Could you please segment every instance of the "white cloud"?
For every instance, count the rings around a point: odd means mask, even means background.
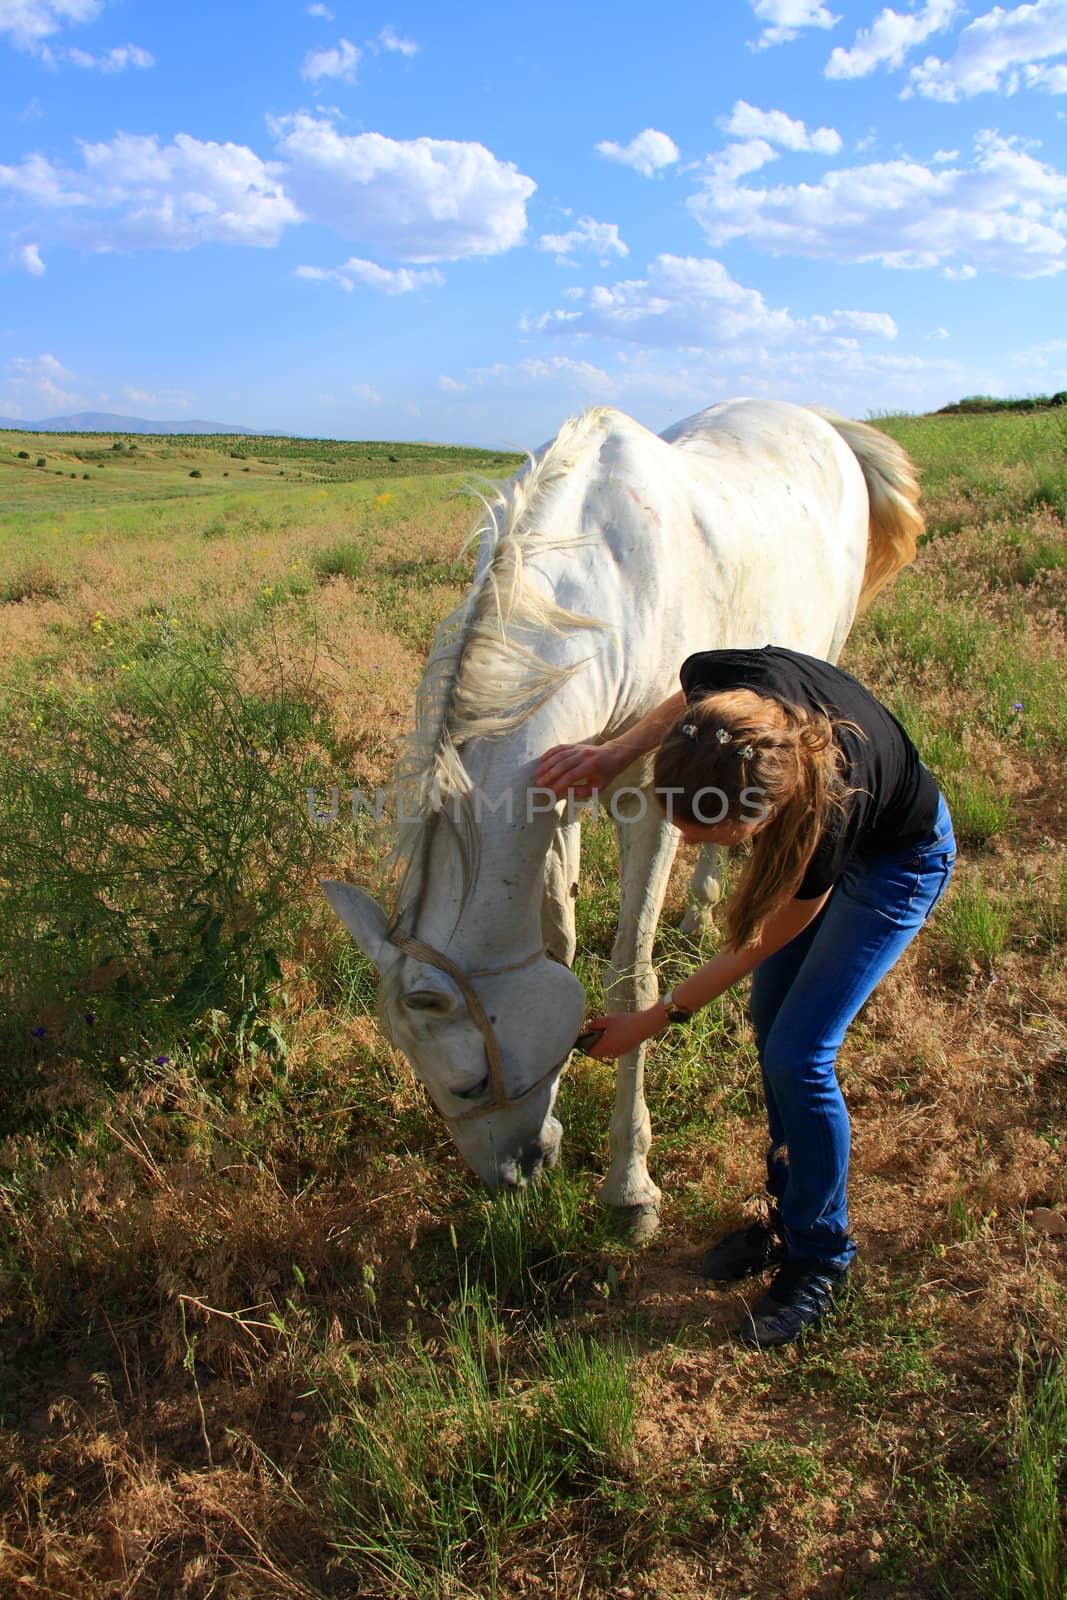
[[[1046,373],[1053,375],[1052,389],[1067,388],[1067,340],[1059,339],[1036,344],[1011,354],[1009,361],[1030,371],[1039,370],[1044,384]]]
[[[130,68],[146,69],[155,65],[154,57],[147,51],[135,45],[128,45],[113,48],[105,54],[96,56],[75,47],[66,52],[66,59],[80,68],[100,71],[105,74],[119,73]]]
[[[562,379],[586,393],[603,396],[615,393],[617,388],[616,380],[604,370],[589,362],[562,355],[547,357],[532,357],[513,364],[502,362],[485,367],[469,369],[466,382],[461,388],[480,387],[496,384],[538,383]],[[447,386],[442,379],[441,387],[454,388],[454,380],[449,380]]]
[[[908,92],[948,103],[986,92],[1014,93],[1021,87],[1039,88],[1054,93],[1067,93],[1067,67],[1036,65],[1067,50],[1067,0],[1039,0],[1007,10],[999,5],[970,23],[960,34],[953,56],[946,62],[932,56],[911,70]]]
[[[806,320],[801,326],[807,326],[817,332],[838,335],[854,334],[894,339],[898,334],[898,329],[893,317],[886,313],[835,310],[829,314],[817,314]]]
[[[126,385],[120,389],[121,399],[138,406],[164,407],[169,412],[188,410],[190,405],[190,397],[181,391],[172,389],[164,389],[156,391],[149,391],[140,386]]]
[[[636,135],[625,147],[609,140],[600,142],[594,148],[606,159],[626,165],[649,178],[657,171],[678,161],[680,153],[673,140],[667,135],[657,130],[649,128]]]
[[[563,234],[545,234],[536,241],[537,250],[552,252],[565,261],[576,253],[587,253],[595,255],[602,263],[613,256],[626,257],[629,253],[628,246],[620,238],[618,225],[598,222],[587,216],[580,217],[575,228]]]
[[[84,403],[82,394],[66,386],[76,381],[75,376],[52,355],[46,353],[34,358],[16,357],[9,361],[6,368],[8,385],[13,395],[12,403],[20,408],[17,414],[33,416],[34,411],[52,411]]]
[[[409,57],[418,53],[420,46],[416,41],[398,34],[392,26],[384,26],[377,36],[377,43],[386,51],[399,53]]]
[[[40,207],[97,212],[95,221],[67,222],[68,232],[90,248],[189,248],[206,242],[268,246],[276,244],[284,227],[299,219],[299,212],[283,191],[276,170],[244,146],[200,141],[181,133],[166,147],[154,137],[122,134],[109,143],[82,144],[82,170],[59,168],[40,155],[29,156],[17,167],[0,165],[0,184]]]
[[[960,0],[927,0],[921,9],[902,14],[887,8],[880,12],[869,28],[860,30],[851,49],[835,48],[826,64],[825,75],[831,78],[854,78],[868,75],[882,64],[891,69],[900,66],[909,50],[949,24],[960,10]]]
[[[765,48],[793,40],[802,28],[811,27],[826,29],[833,27],[840,19],[832,14],[820,0],[750,0],[755,15],[765,26],[756,44],[756,48]]]
[[[19,248],[16,254],[17,263],[25,270],[33,276],[43,276],[46,271],[46,266],[40,255],[38,244],[28,243]]]
[[[328,123],[302,113],[275,123],[279,152],[287,163],[286,188],[306,217],[403,261],[417,263],[499,254],[522,242],[526,229],[525,203],[537,186],[510,163],[500,161],[481,144],[421,138],[398,142],[375,132],[344,136]]]
[[[443,275],[436,269],[415,270],[410,268],[388,269],[368,260],[353,257],[337,269],[325,269],[309,266],[297,266],[294,275],[307,280],[334,282],[350,293],[358,284],[392,296],[408,293],[427,286],[441,286],[445,281]]]
[[[944,341],[950,337],[949,331],[943,327],[938,327],[930,332],[927,336],[928,341],[935,342]]]
[[[468,388],[467,384],[454,379],[447,375],[441,375],[438,380],[438,387],[443,391],[447,393],[460,393],[465,392]]]
[[[725,131],[742,139],[767,141],[791,150],[835,155],[842,147],[842,137],[831,127],[821,127],[809,133],[803,121],[791,118],[780,110],[763,111],[742,100],[737,100],[729,115],[718,119],[719,126]]]
[[[45,39],[69,24],[90,21],[100,12],[102,0],[0,0],[0,34],[9,34],[13,43],[21,49],[39,50]]]
[[[361,49],[342,37],[336,47],[314,49],[308,52],[300,69],[300,75],[313,83],[323,78],[334,78],[351,83],[355,83],[358,64],[362,55]]]
[[[380,405],[384,403],[383,398],[371,385],[365,383],[352,386],[352,392],[367,403],[374,405]]]
[[[316,2],[307,6],[307,14],[320,19],[328,21],[334,21],[334,13],[325,5],[316,0]]]
[[[591,335],[652,347],[706,350],[753,342],[811,338],[897,337],[894,320],[885,313],[844,310],[806,320],[794,318],[787,309],[769,307],[761,293],[737,282],[717,259],[660,255],[651,263],[644,278],[621,281],[611,286],[599,285],[584,293],[582,309],[550,311],[529,325],[531,330],[554,335]]]
[[[1025,278],[1060,272],[1067,264],[1067,177],[1011,141],[991,132],[977,136],[971,165],[931,168],[909,159],[831,170],[819,183],[760,188],[743,185],[713,165],[701,179],[701,189],[687,204],[714,247],[740,237],[751,247],[771,252],[844,262],[878,261],[896,269],[945,267],[961,271],[960,256],[968,267]]]
[[[946,279],[952,281],[967,281],[977,276],[977,268],[969,264],[965,264],[958,267],[947,266],[943,269],[941,275]]]
[[[274,246],[286,227],[306,220],[320,223],[368,247],[364,253],[416,264],[498,254],[522,242],[526,231],[526,202],[537,185],[479,144],[428,139],[396,141],[379,134],[342,135],[327,121],[304,113],[272,123],[282,161],[265,161],[246,146],[201,141],[180,133],[166,146],[153,136],[120,135],[108,143],[82,144],[80,166],[62,166],[37,153],[14,165],[0,165],[0,185],[30,205],[66,214],[57,225],[64,237],[89,249],[186,248],[208,243]],[[370,263],[365,267],[384,288],[387,270]]]
[[[743,142],[730,145],[707,159],[705,171],[721,181],[731,182],[761,168],[768,163],[778,159],[778,154],[765,139],[750,139]]]

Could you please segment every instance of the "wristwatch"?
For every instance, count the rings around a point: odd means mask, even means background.
[[[693,1010],[674,1000],[673,988],[660,997],[669,1022],[677,1025],[686,1023],[692,1018]]]

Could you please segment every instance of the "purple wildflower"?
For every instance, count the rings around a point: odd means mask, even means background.
[[[1020,712],[1024,709],[1024,703],[1018,702],[1013,704],[1012,709],[1013,711]]]
[[[31,1037],[38,1039],[43,1039],[47,1032],[47,1028],[40,1025],[31,1029]]]
[[[84,1019],[87,1025],[92,1026],[96,1020],[96,1014],[91,1012],[86,1012],[84,1015]]]
[[[161,1067],[168,1065],[170,1061],[170,1057],[166,1055],[159,1055],[154,1058],[154,1064]]]

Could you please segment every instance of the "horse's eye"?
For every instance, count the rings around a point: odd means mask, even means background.
[[[488,1072],[478,1084],[468,1089],[454,1091],[456,1097],[465,1100],[476,1100],[485,1095],[489,1086],[489,1077]]]
[[[402,997],[404,1005],[413,1010],[430,1012],[435,1011],[444,1013],[454,1008],[447,996],[436,991],[430,990],[408,992]]]

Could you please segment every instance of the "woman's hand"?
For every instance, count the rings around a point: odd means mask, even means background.
[[[602,1036],[589,1046],[584,1053],[597,1059],[608,1060],[617,1058],[632,1050],[662,1029],[655,1017],[655,1007],[643,1011],[602,1015],[594,1018],[584,1024],[583,1033],[595,1030],[602,1032]]]
[[[536,769],[534,781],[537,786],[552,790],[560,799],[570,793],[577,799],[588,799],[599,789],[607,786],[634,758],[629,751],[613,741],[600,745],[580,743],[553,747],[542,756]]]

